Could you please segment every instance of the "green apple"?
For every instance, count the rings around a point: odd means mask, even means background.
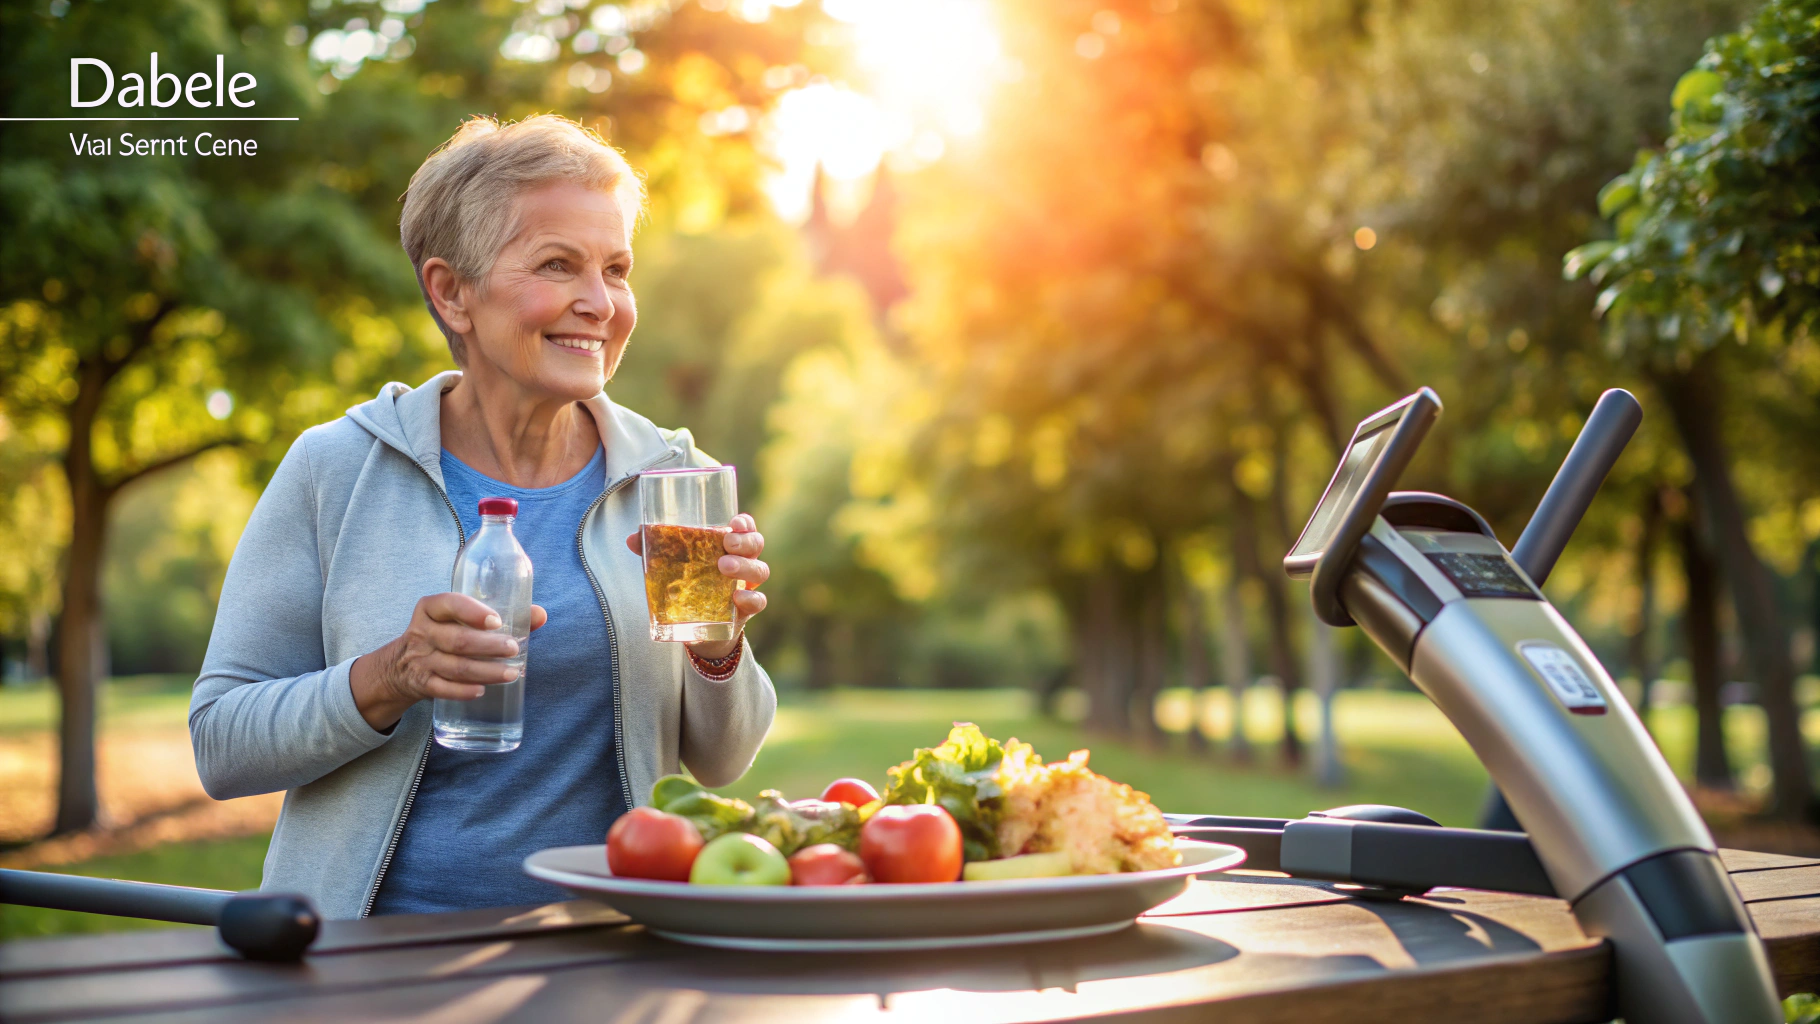
[[[1066,852],[1046,852],[1021,855],[1002,859],[970,862],[963,866],[963,881],[989,881],[1064,876],[1072,873],[1071,860]]]
[[[789,885],[793,877],[788,860],[773,844],[761,837],[747,833],[734,832],[722,835],[707,843],[696,857],[689,876],[690,883],[710,885]]]

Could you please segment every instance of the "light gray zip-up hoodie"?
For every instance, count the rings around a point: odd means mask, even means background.
[[[293,444],[259,500],[229,564],[203,670],[194,690],[189,718],[198,771],[206,791],[217,799],[288,790],[266,857],[262,889],[307,894],[328,919],[367,915],[415,796],[430,744],[430,704],[419,701],[388,734],[371,729],[356,708],[348,682],[351,663],[402,634],[420,597],[448,590],[463,531],[445,492],[441,471],[440,397],[460,376],[449,371],[414,389],[394,382],[338,420],[309,429]],[[774,716],[774,687],[749,650],[731,680],[712,682],[694,671],[682,645],[650,641],[640,562],[623,541],[640,525],[635,487],[627,487],[645,469],[714,464],[683,430],[665,431],[600,394],[588,402],[605,450],[607,487],[584,517],[576,540],[605,615],[612,654],[616,741],[627,807],[645,804],[655,779],[684,765],[707,786],[729,784],[749,767]]]

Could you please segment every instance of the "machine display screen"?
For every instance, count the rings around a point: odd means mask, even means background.
[[[1540,599],[1503,555],[1454,552],[1431,552],[1427,556],[1459,589],[1465,598],[1495,597]]]
[[[1354,439],[1344,455],[1343,460],[1307,527],[1291,553],[1291,557],[1316,554],[1325,550],[1329,538],[1345,511],[1356,498],[1378,457],[1390,439],[1398,421],[1394,420],[1369,433]]]

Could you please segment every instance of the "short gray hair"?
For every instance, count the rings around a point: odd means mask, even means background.
[[[483,281],[503,248],[516,231],[516,200],[525,193],[554,182],[570,182],[617,195],[630,224],[635,224],[644,207],[644,183],[621,154],[593,131],[567,118],[546,113],[508,124],[483,115],[470,118],[418,168],[404,195],[399,234],[433,318],[444,334],[457,365],[465,364],[464,342],[439,318],[424,286],[422,265],[431,257],[442,257],[465,282]]]

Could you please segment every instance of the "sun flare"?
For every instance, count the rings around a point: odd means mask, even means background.
[[[913,169],[940,159],[954,141],[977,135],[985,125],[985,103],[995,82],[1016,77],[1017,66],[1004,55],[986,0],[823,0],[824,12],[841,25],[854,62],[854,82],[812,82],[782,94],[766,130],[768,148],[781,166],[766,188],[779,212],[792,219],[806,215],[816,166],[836,182],[866,178],[885,160],[895,169]]]

